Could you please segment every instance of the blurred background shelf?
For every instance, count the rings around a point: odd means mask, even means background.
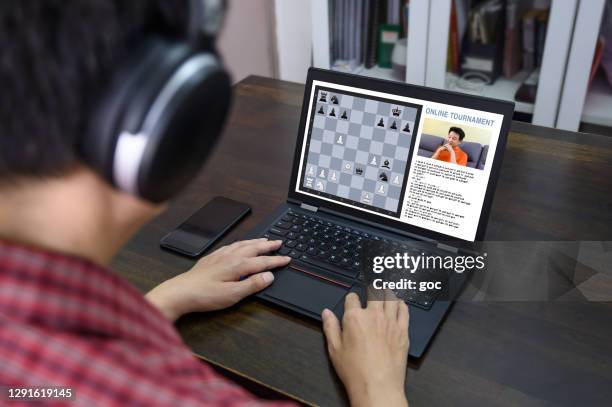
[[[520,4],[519,23],[522,36],[525,15],[528,10],[545,10],[546,14],[539,60],[539,77],[531,103],[515,100],[516,93],[532,72],[523,68],[511,77],[499,76],[489,85],[466,83],[457,79],[459,75],[451,72],[461,72],[464,67],[449,69],[449,57],[449,43],[456,48],[457,44],[452,32],[459,26],[469,26],[471,13],[480,4],[495,0],[310,0],[312,47],[301,52],[312,52],[313,66],[330,69],[341,55],[346,55],[346,44],[342,45],[340,38],[356,41],[358,60],[353,63],[352,73],[381,79],[392,80],[496,98],[515,102],[515,119],[526,120],[534,124],[577,131],[582,123],[612,127],[612,88],[600,73],[589,87],[589,77],[593,64],[597,39],[606,23],[604,12],[606,4],[612,0],[501,0],[505,11],[509,13],[508,4]],[[398,61],[405,59],[405,74],[398,76],[397,57],[394,61],[395,70],[376,65],[368,69],[364,66],[364,52],[367,48],[367,17],[372,4],[382,5],[382,16],[377,20],[383,31],[390,23],[400,27],[399,38],[406,38],[406,49]],[[342,20],[344,15],[362,23],[360,30]],[[397,9],[400,15],[399,24],[389,11]],[[282,33],[276,33],[279,38],[295,34],[288,29]],[[381,32],[376,30],[377,42],[382,43]],[[464,50],[459,42],[459,62]],[[462,19],[458,19],[457,13],[462,13]]]
[[[513,77],[509,79],[503,77],[496,80],[493,84],[477,86],[476,89],[468,89],[461,87],[458,75],[448,72],[446,74],[446,89],[463,93],[471,94],[510,101],[515,101],[515,111],[528,114],[532,114],[534,110],[534,103],[516,102],[514,97],[517,91],[524,81],[529,76],[530,72],[526,71],[521,71]],[[453,83],[459,83],[453,87]]]
[[[608,83],[603,75],[597,75],[594,79],[590,89],[587,94],[581,118],[581,121],[585,123],[612,127],[612,86]]]

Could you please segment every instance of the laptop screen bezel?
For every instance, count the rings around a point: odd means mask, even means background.
[[[474,241],[483,241],[485,233],[495,190],[502,162],[508,134],[514,110],[514,103],[510,102],[420,86],[315,68],[310,68],[307,76],[300,120],[298,137],[294,155],[293,165],[288,198],[303,203],[325,210],[348,215],[353,218],[363,219],[370,223],[380,224],[401,232],[439,241],[473,243],[473,242],[405,223],[401,221],[387,218],[296,191],[299,174],[299,170],[306,127],[308,123],[307,119],[313,80],[354,87],[357,93],[361,89],[374,91],[484,111],[503,115],[503,120],[492,164],[486,191]]]

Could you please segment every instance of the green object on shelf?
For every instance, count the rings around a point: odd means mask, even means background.
[[[379,67],[387,68],[391,68],[391,57],[393,49],[400,35],[401,29],[401,25],[383,24],[379,27],[378,40],[379,41],[378,48],[378,63]]]

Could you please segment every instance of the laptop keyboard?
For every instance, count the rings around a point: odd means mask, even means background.
[[[360,262],[364,243],[369,240],[379,241],[393,246],[397,245],[397,250],[419,253],[423,252],[403,243],[370,233],[337,224],[316,216],[289,210],[273,225],[266,232],[263,237],[274,240],[283,240],[283,244],[277,253],[281,255],[286,255],[303,263],[329,270],[347,277],[364,280],[364,276],[360,271]],[[436,298],[429,293],[415,292],[408,290],[397,290],[396,295],[403,300],[424,309],[430,309]]]

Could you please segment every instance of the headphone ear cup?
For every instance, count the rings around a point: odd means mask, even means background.
[[[113,176],[113,160],[118,136],[123,129],[123,122],[125,114],[131,104],[135,94],[139,93],[144,84],[148,83],[153,73],[152,67],[160,68],[160,61],[164,61],[165,45],[162,41],[150,40],[135,51],[122,67],[112,78],[107,89],[100,97],[101,102],[93,109],[87,132],[80,141],[79,150],[82,160],[102,176],[110,183],[114,185]]]
[[[176,194],[191,180],[195,177],[218,140],[229,109],[231,96],[231,85],[230,78],[215,55],[211,53],[201,53],[193,55],[182,63],[170,78],[149,112],[142,129],[147,135],[147,144],[142,155],[138,172],[137,184],[138,196],[153,202],[161,202],[167,200]]]

